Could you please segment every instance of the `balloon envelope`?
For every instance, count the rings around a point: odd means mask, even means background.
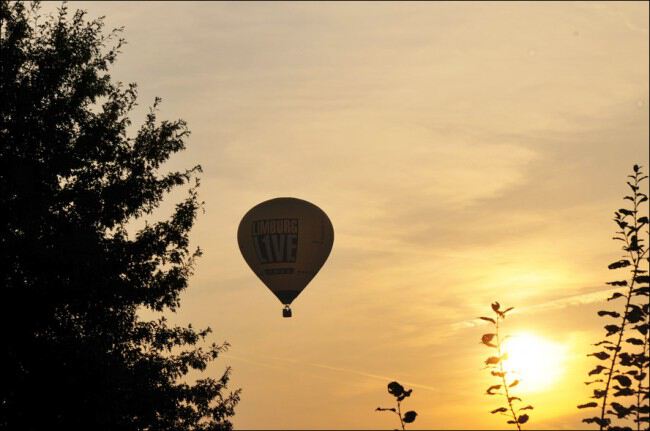
[[[294,300],[314,277],[328,258],[333,244],[334,234],[332,225],[326,214],[314,204],[297,198],[281,197],[260,203],[246,213],[240,223],[237,236],[240,250],[246,262],[260,279],[283,304],[288,305]]]

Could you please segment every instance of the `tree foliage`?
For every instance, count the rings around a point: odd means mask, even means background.
[[[156,111],[157,99],[135,136],[128,135],[129,113],[136,105],[137,87],[113,82],[108,72],[123,43],[119,29],[105,34],[102,19],[88,20],[82,10],[70,13],[64,4],[55,16],[41,16],[38,4],[0,1],[0,247],[2,302],[0,355],[4,363],[0,370],[0,429],[216,430],[232,428],[229,419],[239,398],[239,391],[226,393],[230,371],[228,367],[219,378],[188,379],[191,370],[203,371],[228,345],[197,346],[211,331],[171,325],[164,319],[142,321],[137,312],[142,306],[155,311],[176,310],[200,250],[190,250],[188,235],[201,204],[197,195],[199,166],[177,172],[160,172],[170,156],[184,149],[189,132],[184,121],[158,121]],[[133,235],[127,232],[127,224],[152,212],[170,190],[184,185],[190,189],[186,198],[178,204],[169,219],[148,224]]]
[[[630,203],[627,208],[621,208],[614,212],[614,221],[618,228],[613,239],[622,243],[623,256],[608,266],[610,270],[622,269],[628,272],[628,277],[606,283],[623,290],[615,293],[606,301],[615,301],[620,304],[617,310],[598,310],[598,316],[616,319],[615,323],[605,324],[605,338],[594,345],[599,347],[599,351],[588,354],[603,363],[595,366],[587,375],[596,376],[585,384],[596,386],[591,397],[597,401],[579,405],[578,408],[600,408],[599,415],[585,418],[583,422],[597,424],[600,429],[633,429],[623,423],[627,420],[631,420],[636,430],[650,429],[650,403],[649,386],[650,346],[649,340],[650,308],[650,290],[647,266],[648,260],[648,215],[647,206],[648,196],[641,191],[643,181],[647,179],[639,165],[633,165],[633,175],[628,175],[627,185],[631,192],[623,198]],[[621,426],[613,426],[613,419],[619,421]]]

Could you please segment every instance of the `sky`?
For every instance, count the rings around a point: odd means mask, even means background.
[[[533,406],[531,428],[576,429],[585,414],[574,407],[589,400],[589,388],[582,383],[594,362],[585,356],[602,336],[604,320],[594,315],[609,293],[607,265],[621,255],[613,235],[612,212],[623,205],[626,177],[635,162],[648,167],[648,2],[451,3],[291,2],[72,2],[69,7],[87,9],[91,18],[106,14],[107,28],[122,26],[128,43],[111,71],[114,80],[139,83],[139,105],[132,117],[137,126],[156,95],[162,97],[161,118],[185,118],[192,132],[187,149],[168,163],[170,169],[202,164],[200,198],[206,202],[191,237],[204,251],[177,313],[167,316],[175,323],[212,327],[214,341],[228,340],[232,348],[208,368],[207,375],[219,376],[227,364],[233,367],[230,387],[244,390],[233,421],[238,429],[392,429],[399,425],[390,414],[373,410],[392,404],[385,385],[394,379],[415,390],[404,406],[419,413],[411,428],[507,428],[504,418],[488,413],[502,404],[484,390],[494,382],[482,362],[491,352],[478,342],[488,327],[476,318],[488,314],[493,300],[516,308],[503,327],[507,333],[532,335],[543,341],[552,366],[545,387],[522,386],[519,395]],[[240,218],[255,204],[277,196],[293,196],[315,203],[329,215],[335,230],[334,248],[325,266],[293,305],[294,318],[282,319],[280,304],[249,269],[237,248],[236,233]],[[155,217],[165,217],[184,193],[172,193]]]

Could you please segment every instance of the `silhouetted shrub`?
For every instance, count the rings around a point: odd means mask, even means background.
[[[621,242],[624,253],[619,259],[608,266],[610,270],[626,269],[629,273],[628,278],[607,282],[611,286],[621,287],[623,291],[614,293],[607,301],[616,301],[621,304],[617,310],[598,310],[598,316],[617,319],[617,322],[605,325],[605,338],[593,345],[603,349],[589,354],[602,362],[589,371],[588,376],[596,376],[594,380],[586,381],[587,385],[598,385],[591,398],[598,400],[579,405],[579,409],[600,407],[600,415],[582,419],[586,423],[597,423],[601,429],[633,429],[627,426],[612,426],[612,418],[621,420],[630,419],[636,424],[636,429],[641,430],[642,424],[646,424],[645,430],[650,428],[650,416],[648,370],[650,364],[649,343],[650,304],[649,303],[650,291],[647,267],[648,212],[647,207],[648,196],[641,191],[642,182],[649,177],[644,175],[639,165],[633,165],[633,175],[627,175],[632,180],[626,182],[632,193],[622,198],[630,202],[627,208],[621,208],[614,212],[614,221],[619,229],[613,239]],[[618,401],[607,401],[612,396]],[[610,340],[610,336],[614,336],[614,341]]]
[[[396,401],[396,407],[387,408],[377,407],[375,411],[390,411],[397,415],[400,421],[402,430],[406,429],[405,423],[412,423],[415,421],[417,414],[415,411],[408,411],[402,414],[401,409],[401,402],[406,398],[411,396],[412,389],[406,390],[400,383],[393,381],[388,384],[387,388],[389,393],[395,397]]]
[[[495,315],[495,318],[487,317],[480,317],[480,319],[491,323],[494,328],[494,332],[483,334],[481,338],[481,343],[490,348],[496,350],[495,355],[488,357],[485,361],[486,368],[490,369],[491,375],[497,378],[500,383],[491,386],[486,390],[486,394],[491,396],[498,395],[503,395],[505,400],[505,405],[491,411],[492,414],[500,414],[508,417],[507,423],[516,426],[518,430],[521,430],[521,426],[529,421],[529,414],[520,412],[527,411],[534,409],[532,405],[527,405],[523,407],[515,407],[515,403],[522,403],[521,398],[512,395],[511,390],[519,384],[519,380],[515,379],[509,380],[507,376],[508,371],[504,369],[503,363],[507,358],[507,352],[504,352],[502,344],[505,338],[501,332],[501,322],[506,318],[506,314],[514,308],[512,306],[502,311],[499,302],[493,302],[491,307]]]

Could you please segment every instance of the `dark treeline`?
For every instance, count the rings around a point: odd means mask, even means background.
[[[156,311],[173,311],[179,307],[179,294],[185,288],[200,250],[190,250],[187,238],[201,204],[197,195],[199,165],[179,172],[165,172],[160,168],[171,155],[184,149],[189,132],[184,121],[158,121],[156,114],[157,99],[135,136],[128,136],[129,114],[136,104],[137,86],[112,82],[109,71],[124,41],[120,37],[120,30],[105,32],[102,20],[88,20],[82,11],[70,12],[64,4],[54,16],[42,16],[38,4],[1,1],[0,6],[0,250],[2,299],[0,357],[0,428],[27,430],[55,429],[114,430],[215,430],[232,428],[229,420],[239,399],[239,391],[228,392],[229,367],[218,378],[184,379],[192,369],[202,371],[228,346],[202,343],[211,330],[169,325],[164,319],[145,321],[137,316],[142,306]],[[189,190],[185,199],[177,204],[171,218],[148,224],[134,235],[127,234],[127,224],[152,212],[171,189],[182,186]]]

